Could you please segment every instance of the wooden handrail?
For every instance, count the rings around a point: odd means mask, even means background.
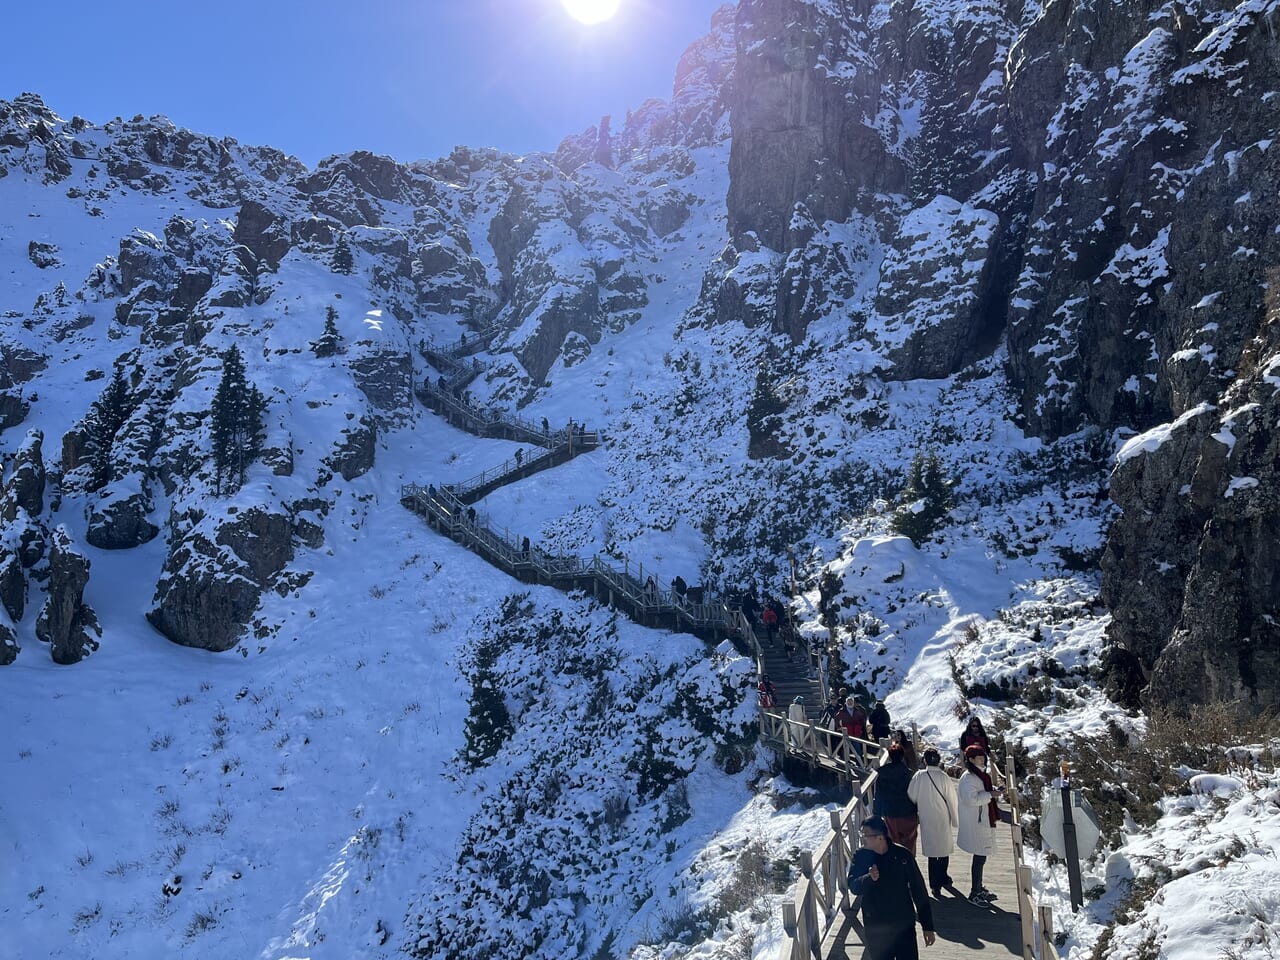
[[[831,811],[831,829],[814,851],[801,853],[801,875],[794,896],[782,904],[784,939],[780,956],[785,960],[804,960],[821,955],[821,947],[830,929],[844,911],[852,908],[847,881],[848,869],[858,845],[858,830],[873,805],[877,771],[871,770],[866,778],[855,787],[852,799],[841,810]]]
[[[437,487],[433,497],[427,487],[414,483],[401,485],[401,501],[415,511],[434,519],[456,540],[498,561],[498,565],[509,571],[533,570],[546,582],[569,579],[594,581],[611,592],[615,600],[622,599],[643,614],[674,613],[678,619],[694,629],[731,629],[731,615],[739,612],[723,604],[681,602],[669,586],[651,573],[646,576],[641,566],[633,576],[629,561],[620,569],[597,556],[588,561],[575,556],[556,556],[534,546],[526,555],[519,534],[498,533],[482,515],[473,520],[466,517],[467,504],[456,487]],[[651,577],[656,589],[646,586]]]
[[[1060,960],[1054,941],[1051,906],[1036,904],[1032,870],[1025,863],[1022,831],[1016,788],[1017,784],[1014,752],[1010,751],[1006,758],[1006,779],[1009,787],[1011,814],[1011,835],[1021,934],[1023,960]]]

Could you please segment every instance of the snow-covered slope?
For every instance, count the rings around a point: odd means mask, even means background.
[[[401,484],[459,482],[511,457],[521,444],[459,432],[419,405],[412,387],[440,376],[421,346],[487,335],[468,399],[558,427],[572,420],[605,431],[603,449],[499,489],[475,505],[482,519],[554,553],[605,557],[727,593],[788,594],[805,635],[828,650],[832,679],[885,698],[897,722],[948,748],[973,708],[1041,764],[1072,737],[1139,736],[1144,725],[1103,695],[1099,664],[1116,629],[1099,563],[1110,530],[1116,571],[1152,553],[1151,607],[1174,608],[1184,580],[1222,555],[1199,557],[1196,518],[1217,517],[1235,556],[1262,545],[1274,472],[1250,471],[1274,445],[1274,309],[1238,384],[1133,442],[1115,472],[1129,533],[1106,498],[1113,454],[1129,433],[1089,419],[1028,436],[1025,329],[1010,341],[991,303],[1023,316],[1041,249],[1014,247],[1067,221],[1026,222],[1003,138],[1005,79],[976,69],[1048,35],[1059,5],[1013,13],[930,4],[900,50],[888,6],[861,21],[838,4],[770,1],[724,10],[681,61],[671,103],[646,102],[622,126],[569,137],[553,157],[466,150],[411,167],[359,152],[306,168],[276,151],[202,137],[165,120],[65,121],[32,95],[0,105],[0,448],[5,453],[0,589],[0,720],[13,746],[0,756],[0,928],[21,956],[375,957],[566,956],[773,956],[782,933],[777,904],[826,826],[830,797],[786,783],[751,741],[753,665],[731,646],[632,625],[583,596],[517,582],[432,530],[399,504]],[[1258,773],[1226,802],[1231,819],[1206,827],[1214,800],[1168,801],[1156,834],[1111,835],[1115,856],[1090,867],[1109,887],[1067,931],[1075,960],[1103,938],[1138,953],[1152,924],[1172,957],[1240,937],[1261,958],[1276,936],[1265,897],[1232,920],[1184,936],[1171,908],[1122,902],[1122,887],[1173,879],[1172,905],[1209,875],[1143,873],[1150,844],[1189,849],[1197,830],[1258,832],[1213,873],[1221,911],[1274,844],[1264,822],[1276,799],[1271,776]],[[841,102],[893,103],[858,120],[856,142],[886,162],[874,190],[841,192],[744,214],[742,194],[798,182],[781,151],[764,165],[742,159],[769,146],[753,104],[785,108],[789,62],[776,45],[806,29]],[[922,169],[949,104],[907,71],[934,37],[966,51],[956,83],[976,91],[963,125],[992,121],[977,169]],[[267,402],[261,454],[231,491],[217,489],[211,409],[232,345]],[[1257,39],[1274,3],[1199,17],[1221,27],[1198,63]],[[1158,68],[1159,39],[1113,52],[1117,98]],[[1143,515],[1186,535],[1177,552],[1132,541]],[[104,446],[101,402],[118,371],[128,399]],[[1226,451],[1183,487],[1184,468],[1215,443]],[[1158,812],[1143,794],[1120,794],[1146,825]],[[330,313],[340,349],[317,349]],[[788,33],[739,48],[773,21]],[[1086,394],[1115,370],[1063,386]],[[1047,860],[1036,865],[1052,895],[1056,874]],[[916,483],[929,462],[946,484]]]

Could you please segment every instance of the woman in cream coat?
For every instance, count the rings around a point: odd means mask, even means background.
[[[956,784],[940,767],[940,754],[935,748],[928,748],[923,753],[924,766],[913,777],[908,787],[908,796],[917,805],[920,824],[919,834],[921,853],[928,858],[928,884],[935,898],[940,897],[942,887],[951,886],[953,882],[948,873],[949,858],[953,850],[953,832],[959,824]]]
[[[999,812],[994,799],[994,790],[990,776],[987,772],[988,757],[979,745],[971,745],[965,751],[965,770],[957,786],[960,820],[956,843],[960,849],[973,855],[971,870],[971,890],[968,900],[985,906],[996,897],[983,886],[983,870],[987,857],[994,853],[996,826],[999,821]]]

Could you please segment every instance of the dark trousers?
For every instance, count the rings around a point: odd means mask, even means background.
[[[863,960],[919,960],[919,948],[914,924],[905,928],[893,927],[884,927],[868,924],[865,926],[866,946]]]
[[[930,857],[927,859],[928,885],[933,890],[937,890],[952,883],[948,873],[949,863],[949,857]]]
[[[986,858],[986,856],[974,855],[972,860],[971,871],[971,876],[972,892],[982,890],[983,874]]]

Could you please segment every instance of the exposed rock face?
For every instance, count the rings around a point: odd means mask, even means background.
[[[895,362],[891,375],[894,379],[942,378],[981,355],[980,348],[991,349],[1003,326],[1003,315],[983,315],[990,304],[990,288],[994,271],[992,248],[999,221],[996,213],[963,205],[947,197],[941,197],[908,215],[894,238],[892,248],[881,267],[876,309],[891,320],[881,342],[891,347],[890,358]]]
[[[46,477],[42,454],[43,433],[38,430],[30,430],[15,456],[12,474],[6,484],[5,495],[0,512],[5,522],[14,522],[20,509],[33,518],[43,513]]]
[[[140,488],[113,488],[109,494],[97,500],[91,510],[86,538],[91,545],[103,549],[128,549],[149,542],[159,533],[159,528],[148,519],[150,508],[150,497]]]
[[[344,431],[334,452],[325,462],[327,466],[349,481],[368,472],[374,466],[377,443],[377,424],[372,418],[364,417],[354,427],[349,427]]]
[[[6,546],[0,546],[0,604],[13,622],[21,621],[25,611],[26,597],[26,580],[21,561],[17,553],[12,551]]]
[[[1227,409],[1201,404],[1167,428],[1157,428],[1131,442],[1131,448],[1146,450],[1121,461],[1112,479],[1112,495],[1125,511],[1111,529],[1104,561],[1104,596],[1113,610],[1112,642],[1135,656],[1150,679],[1145,695],[1149,704],[1180,705],[1233,700],[1254,711],[1280,704],[1280,554],[1275,533],[1280,520],[1280,367],[1280,325],[1272,324],[1265,339],[1270,348],[1251,373],[1226,393]]]
[[[292,556],[292,523],[286,515],[255,507],[223,522],[210,532],[207,523],[198,523],[171,549],[158,583],[153,608],[146,615],[153,626],[175,643],[215,651],[225,651],[235,647],[258,605],[262,592],[279,575]]]
[[[29,412],[29,405],[23,394],[22,385],[47,366],[47,359],[23,346],[0,341],[0,431],[21,424]]]
[[[732,136],[728,206],[732,237],[752,230],[766,246],[784,253],[788,224],[796,204],[804,204],[817,222],[847,220],[860,194],[899,191],[906,184],[903,164],[889,153],[875,122],[880,109],[882,77],[866,48],[869,40],[859,22],[869,14],[869,5],[850,11],[799,0],[740,0],[737,15],[737,58],[731,104]],[[853,70],[838,69],[843,63],[853,64]]]
[[[0,666],[6,666],[12,664],[16,658],[20,650],[16,634],[12,627],[0,620]]]
[[[65,527],[59,526],[52,535],[49,562],[48,596],[36,623],[36,634],[39,639],[50,644],[52,660],[59,664],[75,664],[98,648],[101,631],[94,611],[83,603],[83,590],[89,579],[90,561],[75,550],[70,536]]]
[[[1051,439],[1088,426],[1132,431],[1178,421],[1166,445],[1116,469],[1113,496],[1124,510],[1104,557],[1105,594],[1115,613],[1112,641],[1153,679],[1150,698],[1237,698],[1275,706],[1270,648],[1272,552],[1257,545],[1256,517],[1269,517],[1268,468],[1245,449],[1269,449],[1275,420],[1267,401],[1248,415],[1232,414],[1259,389],[1249,367],[1264,364],[1276,319],[1263,304],[1280,257],[1280,154],[1274,145],[1280,114],[1275,2],[1214,3],[1193,9],[1088,0],[1050,0],[1033,19],[1015,7],[970,6],[960,18],[944,5],[871,6],[787,0],[744,0],[738,7],[729,219],[735,249],[710,271],[703,293],[718,318],[769,324],[799,344],[814,320],[846,312],[854,335],[875,346],[885,378],[946,377],[1005,338],[1010,376],[1027,431]],[[1217,450],[1221,418],[1231,414],[1251,442]],[[853,291],[867,264],[881,263],[874,300]],[[1227,497],[1233,477],[1259,480]]]
[[[239,210],[234,237],[235,242],[249,249],[258,260],[273,270],[277,269],[281,260],[290,248],[292,241],[286,220],[262,203],[255,200],[249,200]]]

